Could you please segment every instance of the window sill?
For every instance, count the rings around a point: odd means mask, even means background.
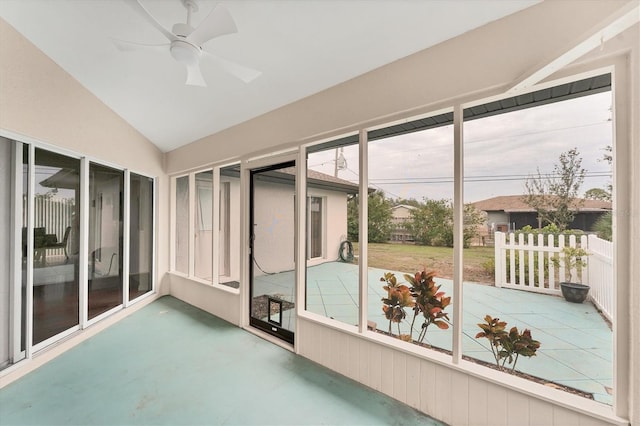
[[[169,274],[173,276],[181,278],[189,281],[195,283],[222,291],[238,296],[240,295],[240,290],[223,284],[213,283],[213,282],[196,277],[191,277],[186,274],[174,271],[170,271]]]

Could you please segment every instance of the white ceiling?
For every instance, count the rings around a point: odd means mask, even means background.
[[[185,86],[186,71],[166,52],[145,51],[121,52],[115,48],[109,37],[147,44],[163,43],[167,40],[123,0],[0,0],[0,16],[8,22],[109,107],[164,151],[168,151],[320,91],[485,24],[535,4],[538,0],[242,0],[223,2],[235,19],[239,32],[208,41],[203,47],[211,53],[261,71],[261,76],[247,84],[225,73],[213,64],[203,63],[202,69],[208,88]],[[171,29],[174,23],[186,21],[186,11],[180,0],[139,0],[165,28]],[[219,1],[198,0],[199,12],[194,14],[192,23],[195,27]]]

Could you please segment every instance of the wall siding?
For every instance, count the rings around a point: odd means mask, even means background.
[[[184,277],[173,274],[169,274],[170,288],[170,294],[174,297],[205,311],[213,314],[235,325],[240,326],[240,296],[234,293],[216,288],[209,284],[200,283]]]
[[[297,350],[300,355],[385,394],[448,424],[455,425],[487,426],[550,425],[566,426],[571,425],[603,425],[608,424],[601,419],[556,405],[552,403],[463,372],[449,366],[427,360],[409,353],[299,317]]]

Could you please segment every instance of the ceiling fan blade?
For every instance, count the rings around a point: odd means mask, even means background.
[[[199,64],[198,63],[187,66],[187,77],[186,84],[192,86],[208,87],[202,75]]]
[[[237,32],[237,27],[228,9],[219,3],[200,24],[187,38],[187,40],[199,46],[216,37]]]
[[[168,50],[170,43],[160,44],[143,44],[137,43],[121,40],[115,38],[111,38],[112,43],[115,45],[118,50],[123,51],[146,50],[150,50],[161,51],[163,52]]]
[[[138,0],[125,0],[136,12],[158,30],[170,41],[176,40],[176,36],[171,32],[162,26],[144,7]]]
[[[213,62],[221,69],[246,83],[248,83],[260,76],[261,72],[253,69],[219,57],[203,50],[203,57],[208,58],[206,59]]]

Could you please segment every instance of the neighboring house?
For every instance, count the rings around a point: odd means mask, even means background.
[[[395,242],[413,242],[414,238],[408,227],[408,225],[411,220],[411,211],[416,207],[402,204],[392,207],[392,220],[393,228],[390,237],[390,241]]]
[[[349,194],[357,194],[359,185],[316,171],[308,170],[307,177],[307,221],[306,255],[309,265],[315,265],[338,259],[340,245],[347,237],[347,203]],[[266,259],[256,259],[263,273],[270,273],[294,270],[294,237],[284,232],[275,232],[274,227],[281,229],[294,229],[290,224],[294,221],[294,186],[295,168],[289,168],[269,172],[270,184],[258,185],[253,196],[261,198],[256,203],[266,207],[254,212],[254,230],[256,234],[256,242],[263,246],[256,248],[256,253],[268,253],[272,247],[278,247],[280,256],[270,256]],[[278,210],[274,207],[285,203],[289,204],[290,208]],[[290,212],[290,216],[281,218],[282,211]],[[256,270],[256,275],[261,275],[260,270]],[[280,212],[274,216],[273,211]]]
[[[524,202],[522,195],[509,195],[507,196],[499,196],[484,200],[472,203],[477,209],[487,213],[487,233],[492,234],[496,231],[505,232],[520,229],[528,225],[534,228],[538,228],[547,224],[539,222],[537,212],[530,206]],[[574,219],[569,228],[590,231],[597,220],[612,208],[611,202],[598,200],[579,199],[580,207]]]

